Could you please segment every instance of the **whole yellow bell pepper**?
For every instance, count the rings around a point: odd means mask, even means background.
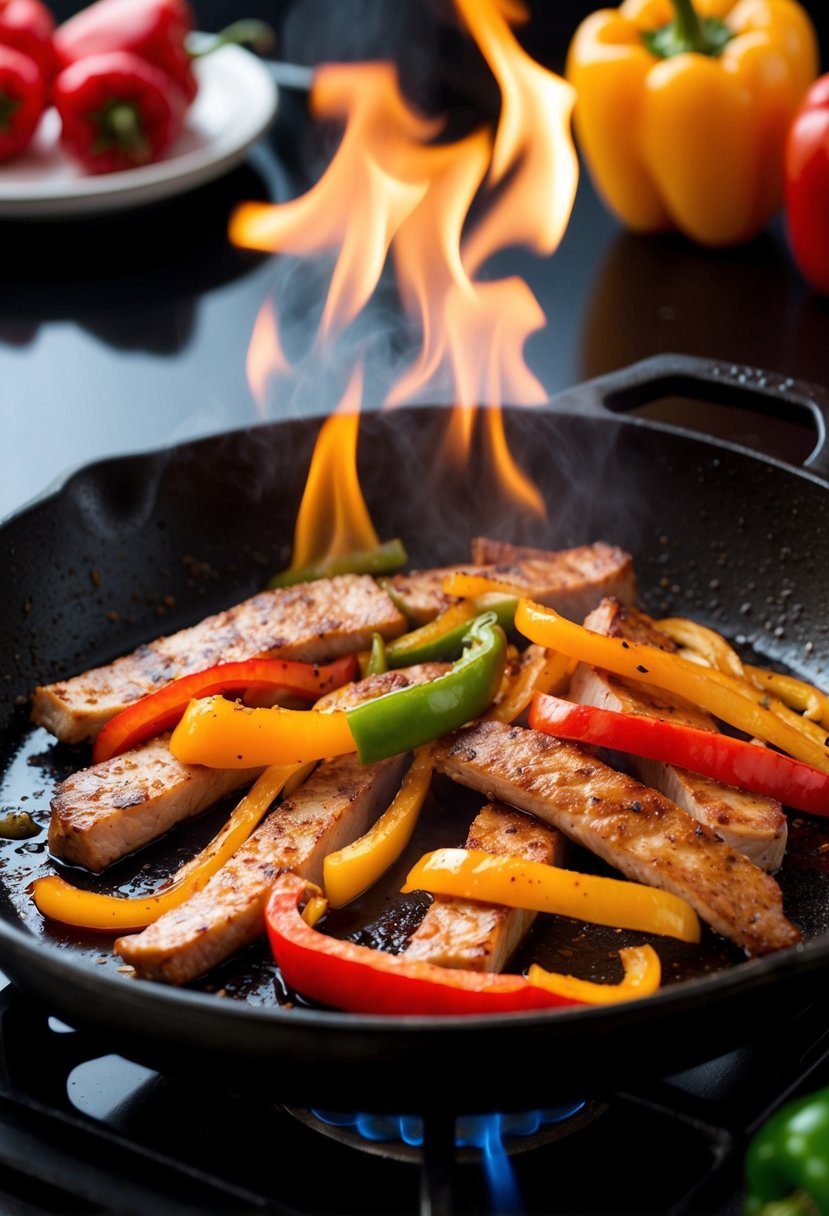
[[[600,196],[625,227],[645,233],[676,229],[703,246],[724,246],[744,242],[759,234],[782,204],[785,135],[795,110],[819,69],[818,42],[812,20],[796,0],[625,0],[618,9],[597,10],[580,24],[569,47],[566,74],[577,94],[573,123],[584,161]]]

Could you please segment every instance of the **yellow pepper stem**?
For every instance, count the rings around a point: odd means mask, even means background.
[[[559,914],[594,923],[661,934],[689,942],[700,940],[700,923],[696,913],[686,901],[668,892],[624,880],[579,873],[509,855],[493,855],[480,850],[442,848],[426,855],[410,870],[402,891],[424,890],[434,894],[522,908],[532,911]]]
[[[430,787],[432,771],[431,749],[427,746],[418,750],[397,794],[388,808],[367,833],[344,848],[327,856],[324,861],[324,887],[330,906],[341,907],[360,895],[382,876],[403,852],[411,837]]]
[[[261,820],[276,797],[291,783],[294,788],[313,766],[293,765],[268,768],[260,776],[217,835],[197,856],[183,866],[172,880],[152,896],[125,898],[78,889],[56,874],[35,881],[33,892],[34,902],[43,916],[77,927],[115,933],[141,929],[196,894],[245,841]]]
[[[624,972],[624,979],[618,984],[595,983],[569,975],[548,972],[536,964],[531,964],[526,977],[530,983],[547,991],[573,1000],[596,1005],[617,1003],[650,995],[657,991],[661,982],[661,962],[656,952],[649,944],[641,947],[624,948],[619,952]]]

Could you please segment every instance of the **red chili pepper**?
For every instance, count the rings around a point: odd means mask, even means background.
[[[93,762],[98,763],[117,755],[170,728],[178,722],[191,700],[242,689],[265,688],[283,688],[312,701],[354,679],[359,668],[357,656],[350,655],[323,666],[304,662],[262,658],[217,664],[200,672],[181,677],[123,710],[108,722],[98,735],[93,748]]]
[[[286,984],[306,997],[340,1010],[359,1013],[432,1015],[497,1013],[544,1009],[583,1004],[533,985],[520,975],[479,973],[414,961],[328,936],[308,926],[298,910],[308,897],[319,897],[319,888],[292,874],[283,874],[274,884],[266,909],[266,922],[271,948]]]
[[[60,25],[54,35],[54,44],[59,66],[65,67],[94,55],[116,51],[127,51],[137,55],[163,70],[179,87],[188,103],[196,97],[197,84],[185,39],[195,30],[195,16],[187,0],[97,0]]]
[[[818,291],[829,295],[829,72],[818,79],[807,92],[790,126],[786,147],[785,170],[785,197],[788,237],[793,256],[803,276]]]
[[[0,162],[7,160],[21,152],[30,142],[37,128],[45,108],[47,99],[47,89],[41,72],[34,60],[11,47],[0,45]]]
[[[772,797],[789,807],[817,815],[829,816],[829,775],[777,751],[715,732],[702,730],[643,716],[576,704],[545,694],[536,694],[530,707],[529,722],[532,728],[558,737],[613,749],[679,766],[729,785]]]
[[[62,121],[61,142],[67,152],[91,173],[110,173],[157,161],[180,133],[186,108],[185,96],[163,71],[135,54],[115,51],[90,57],[70,65],[58,74],[53,83],[53,100]]]
[[[25,54],[35,61],[47,81],[51,79],[58,67],[53,44],[53,37],[55,30],[55,20],[49,8],[40,0],[0,0],[0,45],[8,46]]]

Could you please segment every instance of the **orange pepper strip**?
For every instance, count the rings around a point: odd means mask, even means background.
[[[410,839],[430,787],[433,765],[429,745],[418,750],[398,792],[390,805],[367,833],[344,848],[328,855],[323,862],[324,886],[327,899],[332,907],[341,907],[365,891],[384,874],[402,853]]]
[[[656,952],[649,944],[639,947],[622,948],[619,953],[624,971],[624,979],[618,984],[596,983],[565,974],[547,972],[537,964],[530,965],[527,974],[528,982],[549,992],[588,1004],[599,1005],[616,1003],[651,995],[659,989],[661,981],[661,962]]]
[[[678,645],[700,655],[715,669],[742,679],[745,673],[744,666],[738,655],[725,638],[713,630],[685,618],[665,618],[655,621],[656,626]]]
[[[481,850],[442,848],[424,856],[410,871],[402,892],[424,890],[430,893],[562,915],[593,923],[657,933],[690,942],[700,941],[700,923],[696,913],[685,900],[669,892],[629,881],[580,873],[510,855],[492,855]]]
[[[829,728],[829,696],[810,684],[786,673],[781,673],[751,665],[745,665],[745,673],[755,685],[771,693],[793,709],[802,712],[805,719],[821,723],[824,727]]]
[[[33,889],[34,902],[42,915],[62,923],[88,929],[114,933],[140,929],[152,923],[165,912],[178,906],[204,887],[210,878],[241,846],[261,820],[274,800],[290,784],[294,789],[311,766],[294,764],[289,766],[274,766],[265,770],[238,805],[216,837],[195,857],[183,866],[171,881],[157,893],[148,897],[125,898],[78,889],[55,874],[35,881]]]
[[[516,628],[531,640],[628,679],[665,689],[689,700],[736,728],[764,740],[790,755],[825,772],[829,771],[829,753],[822,734],[814,731],[815,724],[797,718],[797,724],[787,718],[795,717],[779,702],[774,713],[766,703],[768,695],[733,677],[646,644],[601,635],[565,619],[552,609],[525,599],[520,600],[516,612]]]
[[[250,768],[274,764],[285,765],[323,759],[357,751],[345,711],[292,710],[279,707],[265,708],[248,708],[219,696],[191,702],[171,736],[170,751],[182,763],[229,769]]]
[[[526,587],[517,586],[482,575],[462,572],[454,572],[443,579],[442,588],[445,594],[465,599],[495,593],[505,594],[515,596],[523,596],[526,592]]]

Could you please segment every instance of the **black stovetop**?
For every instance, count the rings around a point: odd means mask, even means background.
[[[278,1087],[254,1097],[217,1089],[207,1074],[201,1086],[166,1078],[101,1049],[7,987],[0,995],[0,1209],[5,1215],[180,1216],[215,1213],[230,1216],[488,1216],[740,1216],[743,1196],[742,1162],[747,1137],[781,1100],[829,1084],[829,997],[797,1010],[767,1038],[681,1075],[624,1092],[584,1095],[584,1106],[557,1107],[552,1092],[546,1109],[502,1122],[482,1116],[456,1119],[457,1153],[449,1150],[447,1123],[437,1128],[408,1120],[402,1130],[411,1143],[404,1145],[396,1121],[363,1116],[355,1133],[356,1113],[291,1111],[280,1104]]]

